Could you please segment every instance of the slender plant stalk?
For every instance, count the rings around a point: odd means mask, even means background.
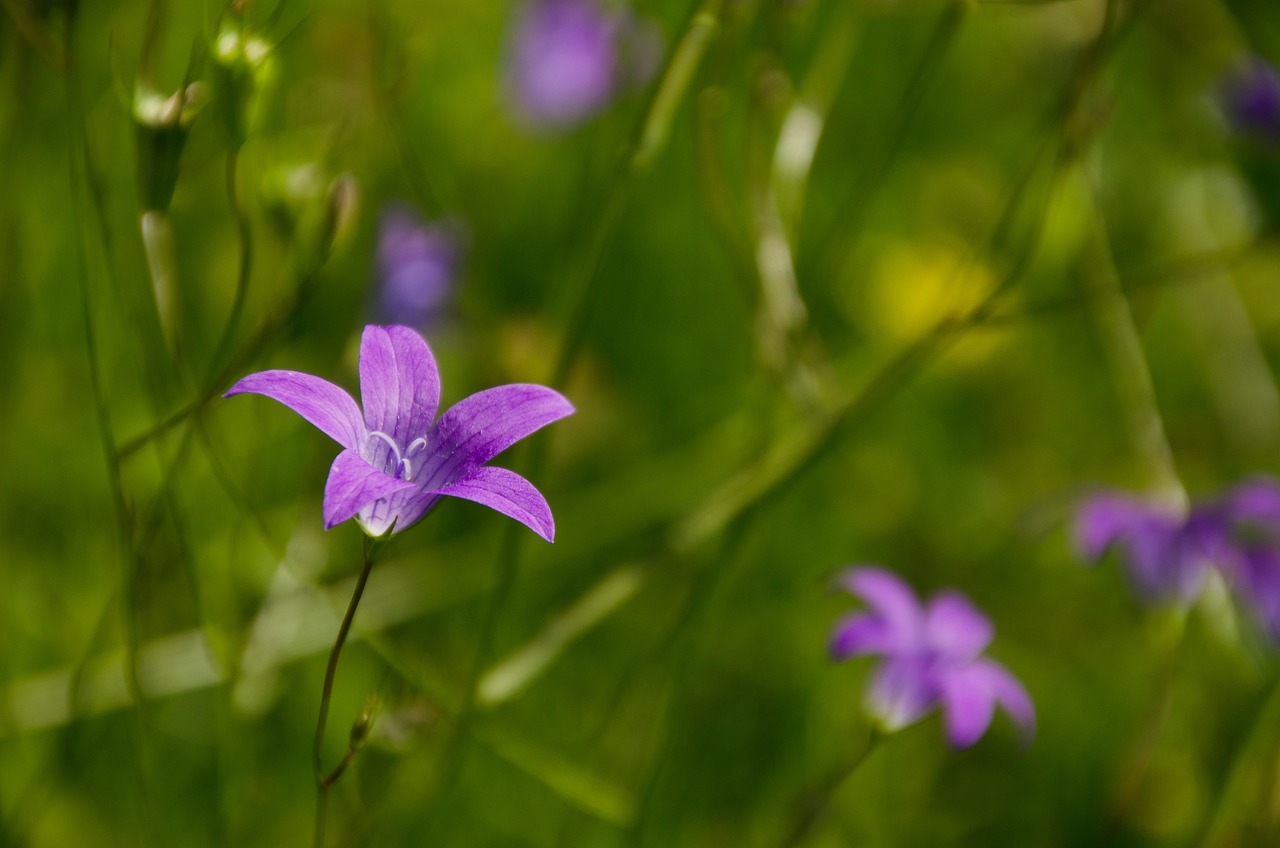
[[[1167,635],[1160,649],[1161,656],[1146,711],[1134,744],[1124,763],[1113,794],[1105,824],[1104,843],[1110,843],[1131,812],[1138,798],[1172,708],[1177,662],[1186,633],[1186,610],[1178,610],[1173,624],[1175,631]]]
[[[81,184],[89,180],[88,141],[72,43],[73,18],[69,15],[64,23],[64,47],[66,59],[65,100],[70,146],[68,165],[75,229],[83,235],[77,240],[78,278],[81,303],[81,313],[95,421],[105,460],[108,481],[121,545],[126,548],[121,571],[121,623],[124,645],[124,678],[133,704],[131,728],[135,754],[143,839],[146,844],[154,844],[154,821],[147,765],[144,723],[140,711],[143,695],[138,674],[139,639],[137,625],[136,588],[139,560],[132,542],[133,518],[124,494],[120,471],[121,458],[114,436],[102,373],[101,355],[94,326],[87,237],[87,214]]]
[[[791,825],[778,848],[797,848],[805,842],[834,799],[876,749],[884,737],[882,733],[872,727],[866,744],[849,761],[828,777],[802,801]]]
[[[236,286],[231,309],[209,364],[206,384],[213,380],[229,350],[243,312],[248,293],[253,261],[252,231],[248,217],[239,197],[238,186],[240,147],[233,143],[227,154],[225,170],[225,189],[229,206],[235,221],[240,249]]]
[[[665,146],[673,120],[718,29],[723,0],[699,0],[681,37],[661,74],[654,93],[639,124],[588,238],[568,288],[572,303],[566,332],[553,367],[550,385],[563,386],[582,348],[594,300],[596,274],[624,211],[635,179],[646,171]],[[494,630],[519,569],[522,530],[513,524],[506,528],[500,548],[496,586],[482,608],[476,648],[468,673],[453,749],[446,759],[445,774],[456,773],[464,756],[463,748],[476,703],[477,687],[491,652]],[[546,461],[545,446],[534,450],[529,463],[529,476],[536,478]]]
[[[329,656],[324,679],[317,724],[313,741],[313,766],[317,792],[315,827],[315,848],[323,848],[325,841],[325,829],[329,788],[342,776],[355,754],[355,746],[350,746],[344,758],[333,771],[325,773],[323,761],[323,744],[335,677],[339,660],[371,571],[376,560],[392,531],[386,535],[376,538],[365,537],[363,545],[363,562],[361,571]]]
[[[839,278],[853,241],[852,235],[860,232],[874,201],[907,137],[928,91],[951,47],[955,43],[969,12],[970,3],[965,0],[953,0],[941,13],[918,62],[908,82],[901,101],[901,107],[893,119],[891,130],[863,169],[864,178],[850,188],[836,215],[814,243],[816,260],[805,269],[822,279],[834,280]]]
[[[1232,754],[1229,766],[1204,822],[1202,831],[1193,843],[1201,848],[1239,844],[1229,839],[1224,831],[1228,826],[1230,802],[1247,779],[1250,752],[1266,739],[1269,732],[1273,732],[1280,717],[1280,676],[1277,676],[1258,706],[1257,711],[1247,730],[1241,734]]]

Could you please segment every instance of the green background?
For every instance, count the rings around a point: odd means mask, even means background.
[[[1280,838],[1280,693],[1274,656],[1217,586],[1186,616],[1136,601],[1117,561],[1083,569],[1066,533],[1074,503],[1095,484],[1203,497],[1250,474],[1280,471],[1280,355],[1279,148],[1229,131],[1218,100],[1222,75],[1250,52],[1280,59],[1280,20],[1270,0],[943,2],[868,0],[639,2],[633,10],[664,33],[666,71],[571,132],[532,135],[510,119],[501,77],[514,4],[394,1],[249,3],[240,26],[271,44],[265,66],[220,68],[209,47],[232,16],[218,4],[4,0],[0,36],[0,842],[17,845],[309,845],[315,796],[309,755],[325,660],[361,560],[357,526],[322,531],[319,501],[335,445],[289,412],[258,398],[204,399],[196,413],[125,454],[135,436],[245,373],[273,366],[315,373],[355,390],[358,335],[369,314],[378,210],[397,199],[465,223],[470,244],[451,319],[426,334],[441,365],[445,404],[500,382],[553,383],[579,410],[497,461],[532,477],[556,513],[554,546],[476,504],[448,500],[385,549],[339,669],[324,758],[335,765],[357,715],[372,710],[367,742],[331,795],[330,845],[777,846],[812,812],[808,845],[1270,845]],[[881,741],[849,778],[825,790],[869,741],[862,691],[871,661],[829,662],[829,628],[856,601],[829,588],[844,564],[882,562],[925,593],[957,586],[991,615],[998,633],[990,653],[1024,681],[1038,709],[1037,739],[1024,751],[1003,716],[972,750],[951,752],[936,716]],[[176,312],[162,329],[141,235],[140,208],[166,163],[178,163],[168,220]],[[133,118],[137,84],[167,96],[190,80],[205,88],[179,155]],[[796,120],[818,132],[811,164],[779,140]],[[334,180],[344,173],[359,195],[331,227]],[[247,231],[246,295],[224,350],[217,349],[235,301]]]

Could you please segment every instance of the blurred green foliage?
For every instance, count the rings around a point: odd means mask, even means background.
[[[324,660],[361,557],[356,526],[321,532],[319,498],[334,446],[272,403],[216,399],[234,377],[270,366],[312,372],[354,388],[356,341],[368,311],[377,210],[396,199],[466,221],[472,244],[454,321],[428,337],[441,363],[446,403],[501,381],[556,383],[580,410],[500,462],[534,476],[557,515],[554,547],[478,506],[449,501],[386,549],[338,674],[326,756],[336,762],[362,709],[373,708],[367,741],[330,802],[330,845],[779,846],[831,776],[866,745],[865,662],[830,665],[824,640],[850,599],[827,589],[846,562],[884,562],[924,591],[960,586],[997,622],[994,654],[1024,680],[1039,709],[1038,739],[1023,752],[1003,718],[974,750],[949,752],[936,717],[886,739],[817,812],[806,845],[1272,845],[1280,838],[1280,690],[1275,659],[1225,603],[1205,600],[1185,619],[1135,602],[1118,568],[1081,569],[1063,532],[1074,500],[1092,483],[1209,492],[1249,472],[1278,472],[1280,149],[1231,134],[1215,99],[1222,73],[1248,52],[1280,60],[1280,22],[1271,0],[726,0],[638,2],[667,37],[668,73],[572,133],[529,137],[507,117],[500,80],[513,4],[397,0],[221,3],[4,1],[0,32],[0,554],[0,845],[308,845],[314,800],[309,754]],[[160,237],[140,217],[168,201]],[[135,91],[157,97],[140,131]]]

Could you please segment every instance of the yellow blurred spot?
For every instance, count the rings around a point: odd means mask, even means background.
[[[894,342],[909,343],[927,334],[944,321],[965,316],[981,303],[998,282],[987,264],[943,243],[897,242],[887,247],[876,261],[872,277],[868,304],[874,327]],[[970,331],[964,334],[946,358],[954,364],[970,365],[991,355],[1000,344],[997,334]]]

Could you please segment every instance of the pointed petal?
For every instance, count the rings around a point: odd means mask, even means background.
[[[367,325],[362,336],[359,366],[364,417],[368,430],[384,432],[402,447],[428,433],[438,408],[440,392],[439,374],[433,355],[423,338],[409,327]]]
[[[559,393],[543,386],[528,384],[512,384],[481,391],[460,401],[445,412],[436,423],[430,441],[434,457],[419,475],[427,488],[444,487],[493,458],[516,442],[548,424],[573,413],[574,407]]]
[[[869,710],[889,732],[895,731],[919,720],[937,703],[938,697],[937,687],[929,668],[928,660],[918,655],[892,656],[874,671],[868,686],[866,697]]]
[[[1077,513],[1074,529],[1075,542],[1082,556],[1093,561],[1099,560],[1108,549],[1137,531],[1159,524],[1175,525],[1176,520],[1171,511],[1119,494],[1103,493],[1090,497],[1082,504]]]
[[[284,370],[269,370],[248,375],[231,387],[222,397],[229,397],[244,393],[255,393],[271,398],[290,408],[345,448],[352,449],[363,439],[364,427],[359,408],[348,393],[334,384],[309,374]]]
[[[871,654],[893,654],[898,646],[892,627],[881,616],[864,613],[856,613],[846,617],[837,623],[830,640],[829,649],[832,658],[836,660]]]
[[[1148,596],[1159,597],[1186,593],[1188,583],[1197,583],[1195,573],[1189,573],[1183,534],[1184,521],[1173,510],[1120,495],[1102,494],[1090,498],[1078,511],[1075,527],[1076,544],[1082,555],[1092,561],[1098,560],[1112,547],[1120,548],[1129,567],[1130,573],[1139,590]]]
[[[380,499],[417,490],[416,484],[394,478],[370,465],[353,450],[344,450],[334,460],[326,484],[323,502],[323,512],[326,530],[349,519],[365,507]]]
[[[1006,669],[1000,664],[988,659],[981,659],[969,666],[967,673],[971,678],[982,685],[1018,726],[1025,745],[1029,744],[1035,734],[1035,709],[1028,693],[1019,681]]]
[[[555,529],[553,516],[547,503],[539,491],[528,481],[516,473],[497,467],[482,466],[474,469],[461,479],[447,486],[433,490],[428,494],[445,495],[466,499],[485,505],[527,526],[549,543],[554,541]]]
[[[1280,642],[1280,553],[1268,547],[1258,547],[1246,550],[1241,554],[1231,576],[1245,605],[1250,608],[1273,641]]]
[[[977,663],[957,669],[950,670],[941,676],[941,691],[947,735],[952,745],[957,748],[969,747],[981,738],[989,726],[994,714],[995,696],[979,671]]]
[[[846,570],[838,579],[840,586],[863,600],[874,614],[885,621],[896,642],[894,650],[899,652],[913,650],[918,647],[923,637],[923,614],[915,594],[911,587],[894,573],[877,567],[860,566]]]
[[[1266,476],[1258,476],[1238,485],[1228,492],[1223,499],[1222,508],[1228,520],[1245,522],[1275,529],[1280,526],[1280,484],[1273,478]]]
[[[934,649],[946,656],[967,660],[975,658],[989,645],[994,634],[994,629],[989,619],[963,595],[955,591],[946,591],[937,593],[930,601],[925,612],[925,639]]]

